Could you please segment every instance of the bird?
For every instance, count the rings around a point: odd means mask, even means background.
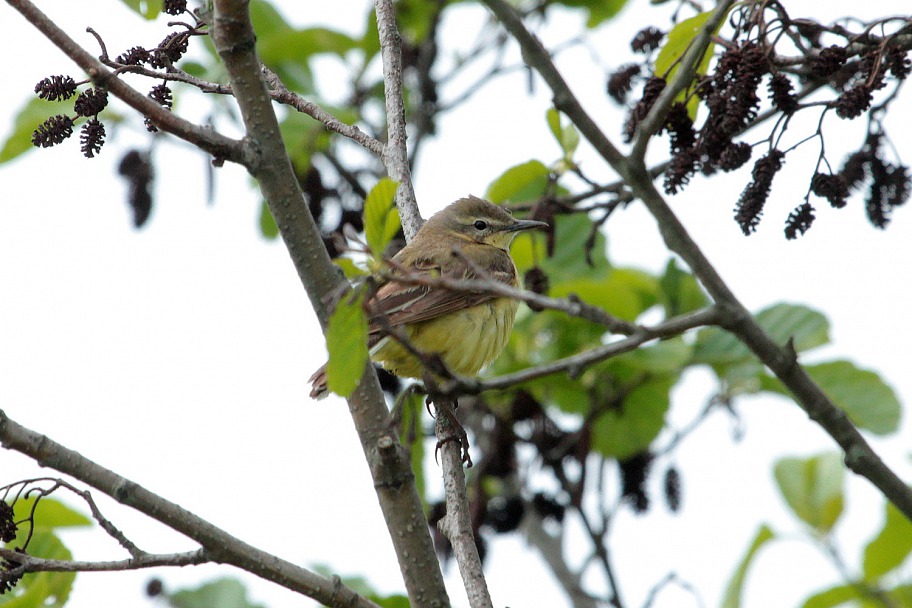
[[[414,352],[439,358],[448,370],[461,376],[472,377],[495,359],[505,347],[512,329],[518,306],[517,300],[479,291],[454,290],[396,280],[395,273],[460,280],[479,279],[501,282],[514,287],[519,285],[517,269],[508,250],[514,238],[520,231],[548,227],[545,222],[517,219],[505,208],[470,194],[450,204],[429,218],[417,232],[411,241],[390,260],[393,278],[380,279],[376,291],[366,304],[369,320],[368,345],[371,359],[396,376],[422,379],[427,366]],[[327,391],[325,365],[311,376],[311,398],[324,397]],[[411,349],[389,335],[391,331],[398,332]]]

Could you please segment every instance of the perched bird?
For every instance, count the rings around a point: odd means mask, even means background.
[[[398,341],[388,336],[388,330],[402,330],[406,342],[419,353],[439,356],[448,370],[463,376],[473,376],[498,356],[509,338],[518,305],[517,301],[486,293],[450,290],[437,286],[421,286],[391,279],[380,284],[375,294],[367,303],[369,318],[369,345],[371,359],[399,377],[421,378],[425,367],[418,358]],[[470,196],[458,200],[434,215],[420,228],[410,243],[391,259],[392,272],[439,276],[457,280],[487,279],[518,287],[517,270],[508,250],[515,235],[522,230],[548,226],[544,222],[516,219],[505,209],[480,198]],[[324,365],[311,378],[311,397],[320,397],[327,391]]]

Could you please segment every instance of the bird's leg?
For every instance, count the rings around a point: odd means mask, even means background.
[[[458,402],[454,399],[437,396],[433,398],[429,396],[426,403],[429,405],[433,402],[437,415],[436,430],[438,438],[435,454],[448,442],[455,441],[459,443],[462,461],[468,468],[473,465],[469,452],[469,443],[467,434],[464,428],[457,418],[455,412]]]

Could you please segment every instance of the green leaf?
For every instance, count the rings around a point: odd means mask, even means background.
[[[161,0],[122,0],[123,3],[135,12],[148,20],[154,20],[161,13],[163,1]]]
[[[655,438],[664,426],[666,413],[670,403],[670,391],[676,380],[677,376],[663,375],[650,378],[632,389],[623,399],[619,408],[605,412],[596,419],[592,427],[592,448],[605,456],[622,460],[630,457],[646,449]]]
[[[282,15],[275,8],[272,3],[266,0],[251,0],[249,5],[250,15],[259,44],[273,36],[283,34],[292,31],[294,29]]]
[[[19,110],[13,122],[13,128],[0,147],[0,163],[7,162],[36,147],[30,142],[32,134],[38,126],[51,116],[68,112],[70,108],[60,102],[52,102],[34,97]]]
[[[509,168],[488,186],[485,198],[497,204],[507,202],[522,202],[536,199],[543,195],[549,179],[550,171],[544,164],[537,160],[532,160]]]
[[[352,259],[344,257],[341,257],[333,259],[334,263],[341,268],[346,278],[352,280],[361,277],[367,276],[369,273],[357,265]]]
[[[885,435],[898,430],[902,412],[902,408],[894,391],[875,372],[858,368],[852,363],[843,359],[831,362],[807,366],[805,370],[835,404],[845,411],[851,421],[857,426],[876,434]]]
[[[661,341],[653,345],[639,348],[618,358],[643,371],[651,373],[677,373],[687,366],[692,356],[693,347],[679,336],[674,338]]]
[[[236,579],[227,577],[204,584],[197,588],[180,590],[168,596],[169,604],[174,608],[264,608],[263,604],[254,604],[247,597],[247,590],[243,583]]]
[[[874,583],[884,575],[901,565],[912,551],[912,524],[891,502],[885,502],[885,522],[883,527],[876,537],[870,541],[864,550],[863,570],[865,580]]]
[[[755,319],[778,344],[784,345],[792,338],[794,348],[799,352],[829,343],[829,322],[823,314],[805,306],[781,303],[765,309],[756,314]],[[694,361],[713,365],[734,363],[746,359],[754,359],[747,347],[736,336],[717,328],[710,328],[701,331],[698,338]]]
[[[587,28],[591,29],[612,18],[618,14],[626,5],[628,0],[558,0],[557,3],[568,7],[585,9],[589,15],[586,24]]]
[[[427,500],[424,470],[424,458],[425,454],[424,443],[425,435],[422,424],[422,414],[425,408],[423,396],[417,392],[411,391],[405,400],[397,404],[402,414],[400,432],[400,437],[408,449],[413,473],[415,477],[415,485],[423,505],[427,508]]]
[[[701,30],[713,11],[707,11],[680,22],[669,32],[656,58],[654,72],[656,76],[663,77],[668,81],[673,78],[680,66],[680,59],[686,52],[694,38]],[[696,74],[705,74],[715,50],[715,43],[711,42],[708,46],[696,69]],[[695,117],[699,101],[698,97],[694,96],[688,103],[688,111],[692,119]],[[686,87],[675,99],[684,100],[688,91]],[[719,24],[725,23],[724,18]]]
[[[586,278],[562,281],[552,285],[550,295],[558,299],[574,294],[587,303],[604,309],[611,314],[625,320],[632,321],[656,302],[657,285],[655,278],[644,272],[632,269],[615,268],[608,272],[605,278]]]
[[[302,62],[313,56],[326,53],[333,54],[343,57],[349,51],[358,46],[356,41],[344,33],[326,28],[315,27],[296,30],[284,30],[276,32],[265,38],[260,38],[258,32],[258,42],[257,49],[262,60],[268,64],[276,64],[287,62],[289,57],[294,57],[294,62]]]
[[[759,549],[765,544],[776,537],[774,533],[766,524],[762,524],[753,540],[748,550],[729,582],[726,589],[722,604],[722,608],[740,608],[743,589],[746,578],[747,572]]]
[[[665,272],[659,281],[660,290],[660,297],[666,312],[666,319],[706,307],[708,299],[693,275],[679,268],[675,259],[671,258],[667,263]]]
[[[35,529],[49,531],[62,527],[80,527],[92,525],[92,520],[61,502],[52,498],[41,498],[34,512],[34,520]],[[35,503],[35,498],[17,500],[14,506],[14,516],[17,521],[28,518]],[[20,534],[23,527],[27,533],[27,525],[20,526]],[[23,536],[20,541],[25,541]]]
[[[261,204],[259,220],[259,225],[262,236],[269,240],[273,240],[277,238],[279,234],[279,229],[271,213],[265,200],[260,203]]]
[[[550,108],[546,113],[546,118],[549,128],[563,151],[565,161],[570,161],[580,141],[580,137],[578,132],[572,123],[562,126],[559,112],[555,108]]]
[[[369,247],[375,259],[380,260],[386,247],[399,230],[400,226],[398,210],[395,205],[395,196],[399,183],[388,178],[382,178],[372,189],[365,200],[364,207],[364,214],[365,236]]]
[[[37,572],[39,573],[26,574],[16,586],[14,592],[0,596],[0,606],[7,608],[62,608],[68,600],[76,575],[72,572]],[[28,553],[36,557],[54,560],[72,560],[72,554],[63,544],[58,537],[47,529],[41,529],[37,527],[28,545]],[[19,546],[14,542],[7,545],[7,547]]]
[[[558,110],[554,108],[549,108],[546,112],[546,120],[550,130],[555,139],[560,143],[562,134],[562,129],[561,125],[560,114]]]
[[[862,590],[856,585],[849,584],[847,585],[838,585],[815,594],[810,597],[802,604],[802,608],[833,608],[844,604],[852,600],[860,600],[864,598]]]
[[[549,257],[547,253],[545,240],[533,234],[521,234],[517,236],[511,249],[511,254],[519,271],[523,273],[537,263],[552,278],[552,287],[562,280],[599,279],[607,277],[610,267],[606,254],[606,241],[602,232],[597,232],[591,246],[591,265],[586,259],[585,254],[594,222],[584,214],[574,214],[570,216],[559,216],[555,218],[556,226],[554,255]]]
[[[774,473],[779,489],[794,514],[820,534],[827,534],[836,523],[843,510],[843,488],[845,468],[840,453],[830,452],[806,459],[794,458],[783,458],[775,464]]]
[[[330,317],[326,333],[327,346],[329,353],[329,360],[326,367],[327,385],[330,390],[343,397],[349,397],[358,386],[368,360],[367,340],[368,336],[368,321],[363,306],[364,292],[360,291],[345,296],[341,299]]]

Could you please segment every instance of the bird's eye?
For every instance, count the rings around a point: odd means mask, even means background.
[[[487,222],[486,222],[482,220],[477,220],[474,222],[474,226],[477,230],[482,231],[486,230],[488,226]]]

